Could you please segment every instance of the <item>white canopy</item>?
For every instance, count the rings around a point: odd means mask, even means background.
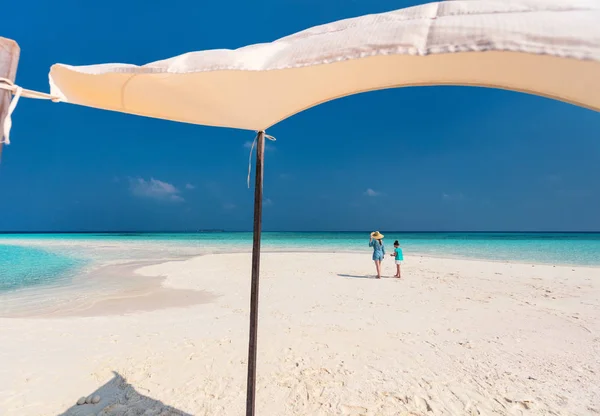
[[[592,0],[502,0],[498,1],[450,1],[428,4],[392,12],[349,19],[312,28],[270,43],[254,45],[235,50],[215,50],[194,52],[141,66],[121,64],[106,64],[86,66],[53,65],[50,74],[51,93],[66,102],[117,111],[190,123],[255,130],[262,130],[298,112],[330,100],[361,92],[396,87],[426,85],[460,85],[483,86],[521,91],[557,99],[600,111],[600,2]]]

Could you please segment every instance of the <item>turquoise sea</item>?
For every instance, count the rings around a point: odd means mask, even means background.
[[[74,257],[56,254],[45,250],[23,246],[4,245],[2,240],[0,240],[0,271],[0,291],[5,291],[38,285],[46,284],[61,276],[76,271],[78,266],[82,263],[80,259]]]
[[[202,233],[117,233],[95,234],[0,234],[0,291],[10,291],[27,287],[68,282],[69,278],[91,264],[121,261],[170,259],[210,253],[238,251],[251,251],[252,234],[248,232],[206,232]],[[386,244],[391,247],[394,240],[399,239],[407,256],[418,254],[432,256],[483,259],[487,260],[568,265],[600,266],[600,233],[418,233],[384,232]],[[263,251],[322,251],[327,252],[362,251],[369,259],[368,232],[264,232],[263,237]]]

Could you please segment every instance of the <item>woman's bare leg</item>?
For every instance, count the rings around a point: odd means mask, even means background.
[[[398,273],[397,277],[400,278],[401,278],[401,266],[399,263],[397,266],[397,275]]]
[[[381,277],[381,261],[379,260],[375,260],[375,264],[377,273],[377,278],[380,279]]]

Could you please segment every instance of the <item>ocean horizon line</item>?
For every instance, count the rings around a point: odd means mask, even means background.
[[[40,234],[145,234],[191,234],[214,233],[252,233],[252,230],[202,229],[204,230],[186,231],[169,231],[165,230],[149,231],[130,230],[124,231],[118,231],[114,230],[110,231],[105,230],[97,231],[0,231],[0,235],[17,235]],[[521,231],[517,230],[506,231],[490,230],[442,230],[434,231],[412,230],[391,230],[381,229],[382,232],[389,233],[433,234],[518,234],[600,234],[600,231],[539,231],[525,230]],[[369,233],[373,230],[311,230],[307,231],[287,230],[263,230],[262,233],[289,233],[304,234],[327,233]]]

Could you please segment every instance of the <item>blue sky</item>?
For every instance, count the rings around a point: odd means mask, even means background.
[[[268,132],[279,139],[266,152],[264,228],[271,230],[569,230],[600,231],[600,114],[540,97],[489,89],[453,87],[431,87],[388,90],[354,96],[321,105],[284,121]],[[13,118],[12,145],[4,149],[0,171],[0,231],[171,230],[189,231],[204,228],[251,230],[253,192],[246,188],[248,144],[253,139],[252,132],[188,125],[36,100],[21,100]],[[324,22],[419,4],[415,1],[348,0],[229,1],[129,1],[32,0],[4,2],[4,14],[16,17],[2,21],[0,35],[14,39],[22,46],[17,82],[25,87],[47,92],[48,68],[56,62],[78,65],[111,62],[142,64],[194,50],[237,47],[272,40]]]

